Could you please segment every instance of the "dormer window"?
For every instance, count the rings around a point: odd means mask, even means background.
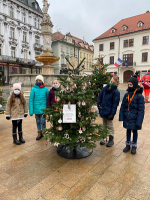
[[[142,27],[144,23],[141,21],[138,22],[138,27]]]
[[[123,25],[122,28],[123,32],[124,31],[128,28],[126,25]]]
[[[113,28],[111,29],[111,33],[115,33],[115,30],[117,29]]]
[[[38,5],[37,7],[37,3],[35,3],[35,9],[37,9]]]

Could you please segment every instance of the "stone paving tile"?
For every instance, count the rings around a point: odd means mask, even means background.
[[[139,132],[137,154],[132,156],[130,152],[125,154],[122,150],[125,146],[126,135],[126,131],[123,127],[122,123],[118,121],[120,104],[118,108],[117,113],[114,119],[115,135],[115,143],[112,148],[108,148],[104,145],[103,147],[97,142],[97,147],[93,150],[93,154],[89,157],[83,159],[73,160],[62,158],[57,155],[56,148],[49,144],[46,146],[44,140],[36,141],[37,132],[36,130],[35,117],[27,117],[23,122],[23,130],[26,143],[19,146],[12,144],[11,127],[11,121],[6,121],[4,115],[0,115],[0,196],[0,200],[45,200],[49,199],[70,200],[99,200],[103,199],[108,200],[125,200],[150,199],[150,136],[150,104],[145,104],[146,110],[143,125],[143,129]],[[96,121],[98,123],[103,123],[99,116]],[[120,86],[122,88],[127,86]]]

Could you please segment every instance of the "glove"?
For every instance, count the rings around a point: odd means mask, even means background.
[[[113,116],[112,114],[108,116],[108,120],[113,120],[114,116],[114,114]]]
[[[6,119],[9,120],[10,120],[10,117],[7,116]]]
[[[99,112],[101,111],[102,107],[103,106],[97,105]]]
[[[24,114],[25,119],[27,116],[27,114]]]

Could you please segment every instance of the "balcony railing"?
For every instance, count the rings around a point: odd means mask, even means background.
[[[38,43],[34,43],[34,49],[37,49],[42,50],[43,45],[42,45]]]
[[[0,61],[4,62],[8,62],[11,63],[9,62],[24,64],[28,64],[35,65],[35,60],[28,59],[24,58],[20,58],[9,56],[3,55],[1,56],[0,57]]]

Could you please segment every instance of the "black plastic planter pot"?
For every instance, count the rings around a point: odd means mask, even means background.
[[[72,149],[68,147],[63,146],[65,145],[61,145],[59,146],[58,146],[57,150],[57,154],[62,157],[70,159],[79,159],[84,158],[90,156],[93,152],[92,148],[90,152],[89,149],[90,148],[85,147],[81,147],[78,145],[76,149]]]

